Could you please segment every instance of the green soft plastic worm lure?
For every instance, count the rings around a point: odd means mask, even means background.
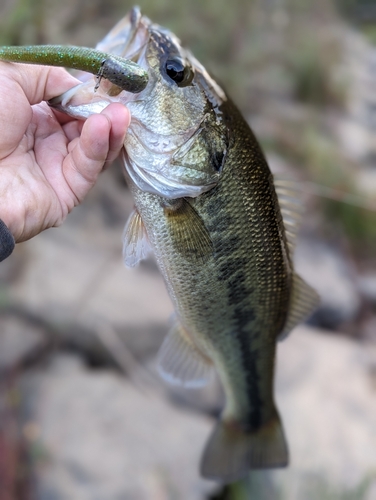
[[[99,78],[104,78],[126,91],[133,93],[139,93],[145,88],[148,82],[148,74],[141,67],[132,61],[127,59],[90,48],[73,46],[55,45],[36,45],[32,46],[6,46],[0,47],[0,60],[11,62],[39,64],[44,65],[64,67],[85,71],[94,74]]]

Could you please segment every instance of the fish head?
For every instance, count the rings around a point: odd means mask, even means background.
[[[182,47],[180,41],[172,32],[150,21],[146,16],[142,16],[138,8],[134,8],[126,17],[119,22],[97,46],[98,50],[132,60],[147,71],[149,79],[145,89],[136,94],[124,91],[105,79],[91,78],[51,101],[53,106],[76,117],[83,118],[100,111],[111,102],[120,102],[126,105],[131,113],[131,121],[124,145],[124,159],[127,176],[139,189],[170,199],[185,197],[195,197],[215,186],[220,178],[227,151],[227,129],[221,107],[226,98],[225,93],[190,52]]]

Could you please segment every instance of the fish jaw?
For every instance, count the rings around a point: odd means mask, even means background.
[[[111,102],[115,102],[115,98],[112,98],[103,92],[94,93],[93,82],[94,84],[92,77],[88,82],[84,82],[72,88],[60,95],[53,98],[48,101],[49,106],[77,119],[85,120],[86,119],[93,114],[99,113],[108,106]]]

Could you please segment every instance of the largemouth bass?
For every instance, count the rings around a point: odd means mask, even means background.
[[[132,119],[124,146],[125,173],[134,197],[134,211],[126,227],[124,239],[125,264],[133,266],[152,248],[176,311],[173,327],[163,343],[159,356],[159,371],[170,382],[190,387],[201,386],[209,380],[213,367],[217,370],[226,396],[225,407],[204,452],[201,467],[204,477],[230,482],[246,475],[250,469],[287,466],[288,451],[280,419],[273,399],[273,384],[276,343],[309,314],[317,302],[317,295],[293,270],[292,255],[299,214],[294,192],[287,183],[275,182],[251,129],[223,90],[171,32],[153,23],[134,8],[97,46],[98,50],[133,60],[148,73],[148,84],[142,92],[131,94],[106,81],[99,83],[92,79],[53,100],[52,105],[74,116],[84,118],[104,108],[111,101],[123,102],[131,111]]]

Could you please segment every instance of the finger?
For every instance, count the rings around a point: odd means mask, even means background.
[[[109,149],[107,159],[108,164],[114,160],[119,154],[124,144],[126,133],[131,119],[129,110],[123,105],[119,103],[112,103],[103,110],[101,114],[107,117],[111,123],[111,128],[109,140]]]
[[[56,117],[57,121],[63,126],[68,123],[76,120],[75,118],[63,112],[53,108],[51,108],[51,110]]]
[[[111,125],[111,129],[109,141],[109,149],[106,166],[118,156],[122,147],[123,147],[126,133],[130,122],[130,114],[127,108],[121,104],[117,103],[113,103],[106,107],[101,114],[109,118]],[[69,142],[68,147],[68,152],[72,151],[76,144],[75,139],[79,138],[82,132],[84,122],[80,120],[74,120],[63,125],[64,132]]]
[[[69,142],[69,152],[72,148],[72,141],[75,139],[79,138],[81,134],[83,126],[83,122],[77,121],[78,120],[73,120],[62,126],[62,128]]]
[[[66,91],[81,82],[71,75],[63,68],[27,64],[5,63],[4,62],[0,65],[4,65],[4,73],[7,77],[20,85],[30,104],[37,104],[44,100],[48,100]]]
[[[63,162],[63,170],[65,178],[74,196],[73,202],[75,206],[83,199],[94,184],[98,176],[101,171],[109,153],[111,126],[111,122],[109,118],[101,113],[88,118],[83,127],[81,135],[79,139],[74,139],[75,145]]]
[[[1,136],[0,153],[0,157],[4,157],[10,154],[17,147],[23,138],[33,116],[33,111],[30,105],[50,97],[46,91],[46,86],[54,88],[53,94],[62,93],[79,82],[61,68],[51,68],[34,65],[28,65],[0,62],[0,132]],[[54,114],[51,110],[50,114]]]

